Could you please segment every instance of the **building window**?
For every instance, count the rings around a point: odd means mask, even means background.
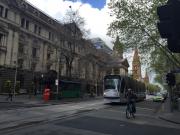
[[[47,70],[48,72],[51,68],[51,65],[47,65]]]
[[[0,46],[2,46],[3,36],[4,35],[0,33]]]
[[[23,59],[19,59],[18,62],[18,67],[22,69],[23,67],[23,63],[24,63]]]
[[[32,48],[32,56],[34,59],[37,55],[37,48]]]
[[[29,29],[29,21],[27,19],[26,24],[26,29]]]
[[[5,12],[5,18],[9,17],[8,16],[8,9],[6,7]]]
[[[20,53],[24,53],[24,45],[23,44],[19,44],[18,52]]]
[[[34,28],[34,33],[38,33],[37,32],[38,27],[35,23]]]
[[[25,25],[25,19],[23,17],[21,20],[21,27],[24,27]]]
[[[49,33],[49,35],[48,39],[53,41],[54,39],[54,33],[53,35],[50,31]]]
[[[72,45],[69,41],[68,46],[69,47],[67,48],[72,49]]]
[[[38,32],[39,36],[41,33],[41,27],[39,27]]]
[[[0,5],[0,17],[3,17],[3,13],[4,7]]]
[[[37,35],[41,35],[41,27],[37,27],[39,26],[35,24],[34,27],[34,33],[39,34]]]
[[[4,46],[5,39],[5,35],[1,33],[0,34],[0,46]]]
[[[29,20],[27,20],[24,18],[22,18],[21,21],[21,27],[22,27],[28,30],[29,28],[29,22],[30,24]]]
[[[31,65],[31,69],[33,72],[36,68],[36,63],[32,63]]]
[[[49,35],[48,39],[51,40],[52,33],[50,32],[49,31]]]
[[[54,38],[54,34],[52,34],[51,39],[53,42]]]
[[[49,52],[47,55],[47,60],[50,60],[51,56],[51,54]]]

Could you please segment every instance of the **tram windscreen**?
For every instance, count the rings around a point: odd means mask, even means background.
[[[104,88],[107,89],[118,89],[118,85],[119,79],[105,79],[104,82]]]

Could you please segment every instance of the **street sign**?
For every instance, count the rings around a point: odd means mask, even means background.
[[[56,79],[55,84],[57,87],[58,85],[58,79]]]

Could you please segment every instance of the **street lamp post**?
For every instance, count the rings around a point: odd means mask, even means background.
[[[43,94],[43,87],[44,79],[43,81],[44,77],[44,76],[45,75],[41,74],[41,86],[40,84],[41,90],[40,90]]]
[[[14,82],[13,93],[14,98],[15,96],[15,92],[17,80],[17,61],[14,61],[15,65],[15,73]]]
[[[58,70],[57,68],[57,74],[56,85],[57,87],[56,92],[57,96],[56,94],[57,97],[56,97],[58,100],[59,88],[59,80],[60,72],[60,68],[61,60],[60,62],[61,58],[61,49],[60,48],[58,49],[59,53],[57,60],[58,60],[57,63],[58,65],[57,66]]]
[[[56,90],[57,94],[57,98],[58,97],[59,89],[59,71],[60,65],[59,67],[60,63],[60,58],[58,58],[58,68],[57,72],[58,70],[57,75],[57,83],[56,81],[57,85],[56,83],[57,87],[57,92]]]

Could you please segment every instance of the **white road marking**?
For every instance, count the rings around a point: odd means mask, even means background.
[[[135,107],[138,109],[146,110],[150,111],[154,111],[154,109],[147,108],[141,107]]]

